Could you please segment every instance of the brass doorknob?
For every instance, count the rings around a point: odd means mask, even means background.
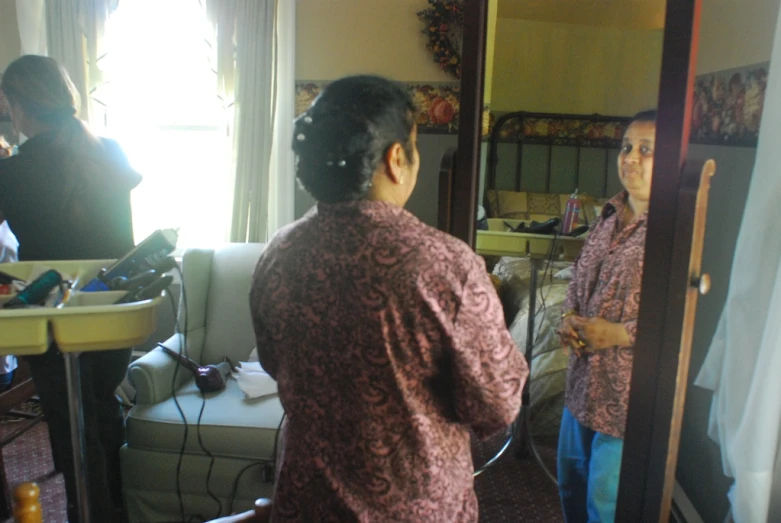
[[[711,280],[710,275],[706,273],[698,277],[693,278],[691,282],[691,287],[698,289],[701,295],[707,295],[711,288]]]

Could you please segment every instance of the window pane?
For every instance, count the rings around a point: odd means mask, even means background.
[[[111,81],[99,91],[107,107],[107,134],[118,141],[144,179],[132,196],[135,239],[139,242],[158,228],[180,227],[179,247],[209,246],[227,241],[232,207],[231,140],[227,132],[229,117],[218,97],[216,76],[209,61],[210,49],[205,40],[208,26],[203,8],[197,0],[133,0],[120,2],[107,27],[108,56],[102,61]]]

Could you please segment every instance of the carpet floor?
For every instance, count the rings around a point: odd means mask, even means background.
[[[518,445],[515,441],[496,462],[475,479],[475,486],[479,501],[481,523],[509,523],[526,522],[557,523],[563,521],[556,488],[534,457],[517,458]],[[22,481],[36,481],[40,487],[45,523],[66,523],[66,506],[63,480],[61,475],[54,472],[47,427],[45,423],[39,423],[28,432],[2,449],[7,479],[11,491]],[[473,445],[476,466],[482,465],[499,450],[505,441],[503,435],[487,441]],[[555,438],[540,438],[536,442],[542,461],[550,471],[555,471]],[[0,422],[0,437],[13,428],[14,421]],[[13,523],[12,518],[3,523]]]

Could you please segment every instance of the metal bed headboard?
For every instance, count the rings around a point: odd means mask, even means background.
[[[549,194],[551,185],[551,166],[554,146],[569,146],[577,148],[576,169],[576,188],[580,182],[580,153],[583,148],[605,149],[605,168],[602,189],[603,194],[594,196],[607,196],[609,169],[608,156],[611,150],[616,150],[620,148],[623,132],[631,118],[618,116],[546,113],[540,113],[519,111],[506,114],[498,118],[490,133],[488,157],[486,167],[486,190],[495,189],[500,143],[515,143],[517,148],[515,176],[515,191],[522,191],[522,174],[523,152],[524,144],[548,145],[548,161],[545,184],[545,192]],[[534,133],[534,124],[543,124],[548,121],[548,133]]]

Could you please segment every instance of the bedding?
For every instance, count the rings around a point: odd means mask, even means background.
[[[547,270],[541,271],[538,280],[538,293],[536,302],[535,337],[532,354],[530,385],[531,404],[530,413],[530,427],[533,435],[557,435],[564,403],[564,389],[569,355],[560,346],[557,332],[569,281],[571,262],[552,262]],[[529,288],[531,265],[529,258],[501,257],[493,268],[493,274],[501,280],[500,294],[509,330],[520,351],[525,352],[528,320]]]

